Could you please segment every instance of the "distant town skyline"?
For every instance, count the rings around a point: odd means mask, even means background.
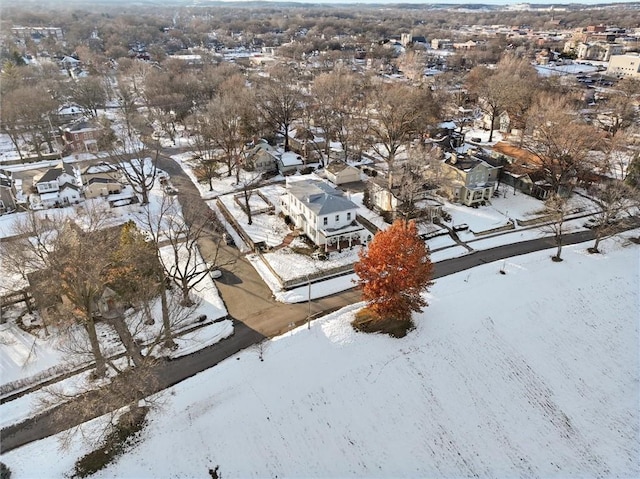
[[[446,1],[430,0],[257,0],[268,3],[298,3],[321,4],[325,3],[338,4],[369,4],[373,5],[380,4],[416,4],[465,5],[490,5],[495,6],[506,5],[510,6],[517,5],[543,5],[559,7],[567,5],[595,5],[599,4],[606,5],[635,3],[640,5],[639,0],[617,0],[612,2],[608,2],[599,0],[568,0],[559,2],[555,2],[547,0],[533,0],[524,2],[519,0],[476,0],[456,1],[444,0]],[[251,2],[256,0],[218,0],[222,2]],[[201,2],[194,2],[200,5]]]

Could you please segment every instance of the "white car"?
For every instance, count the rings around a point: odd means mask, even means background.
[[[218,269],[215,269],[210,271],[210,276],[211,274],[212,279],[219,279],[222,275],[222,271]]]

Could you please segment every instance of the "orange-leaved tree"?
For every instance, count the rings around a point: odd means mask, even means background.
[[[414,221],[396,220],[388,229],[378,232],[374,237],[367,250],[360,251],[359,259],[354,268],[358,278],[358,287],[363,291],[363,299],[367,301],[367,309],[377,320],[387,320],[410,321],[412,312],[419,312],[428,304],[422,295],[431,285],[433,266],[430,260],[428,249],[418,235],[416,226]]]

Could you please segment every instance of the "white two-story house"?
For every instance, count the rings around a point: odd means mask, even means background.
[[[66,205],[79,202],[81,198],[80,187],[76,172],[71,165],[63,161],[57,166],[48,170],[41,175],[33,177],[33,184],[39,196],[39,203],[45,208]]]
[[[345,197],[343,193],[324,182],[317,180],[302,180],[287,182],[287,192],[281,198],[282,211],[291,218],[293,224],[317,245],[324,246],[326,252],[330,248],[336,248],[349,247],[356,242],[360,241],[366,233],[365,229],[356,221],[357,205]]]

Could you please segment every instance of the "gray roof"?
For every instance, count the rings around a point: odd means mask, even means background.
[[[99,163],[94,165],[87,166],[83,173],[84,174],[90,174],[109,173],[118,172],[118,167],[112,164],[104,162]]]
[[[52,181],[57,180],[57,179],[63,172],[62,168],[52,168],[45,172],[45,174],[36,182],[39,183],[43,183]]]
[[[289,192],[309,209],[318,216],[341,212],[347,210],[356,209],[357,205],[348,199],[344,197],[342,192],[321,181],[307,180],[303,180],[290,183],[287,187]]]
[[[108,184],[115,184],[119,183],[115,180],[110,178],[97,177],[95,177],[88,180],[87,185],[90,185],[95,183]]]
[[[37,181],[38,184],[53,181],[58,179],[63,173],[67,173],[69,175],[73,177],[75,176],[73,168],[69,163],[61,162],[61,165],[50,169],[46,171],[44,175]]]
[[[358,169],[356,168],[351,166],[344,162],[340,161],[334,161],[328,164],[325,169],[331,173],[335,174],[340,172],[346,169]]]
[[[64,184],[60,186],[60,191],[64,190],[65,188],[69,188],[74,190],[79,191],[79,187],[71,183],[67,182],[64,183]]]

